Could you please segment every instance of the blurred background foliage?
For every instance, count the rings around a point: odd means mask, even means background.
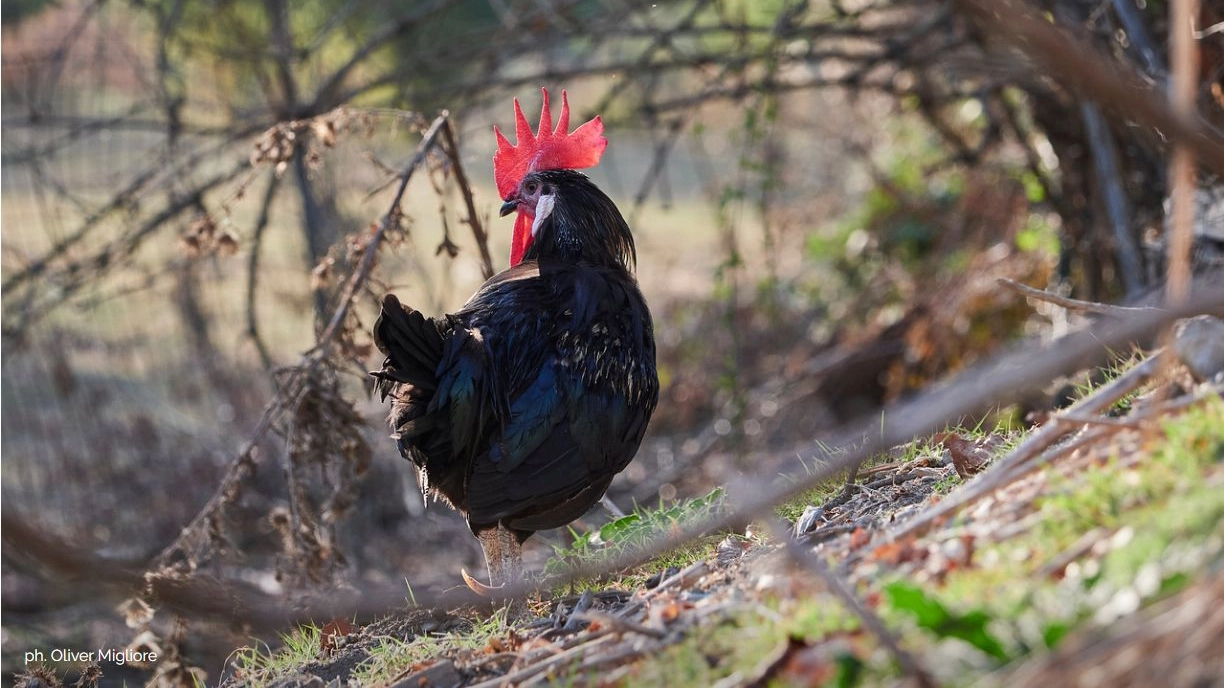
[[[706,493],[760,458],[894,399],[1018,337],[1050,333],[1059,319],[994,284],[1001,276],[1095,300],[1139,299],[1158,282],[1166,144],[1157,132],[1106,117],[938,0],[417,0],[70,0],[24,0],[3,6],[3,500],[50,531],[109,556],[145,561],[169,546],[209,499],[279,388],[277,373],[310,349],[334,308],[347,270],[388,198],[388,182],[410,157],[425,124],[444,107],[458,123],[460,153],[499,266],[506,264],[509,225],[491,216],[499,201],[491,181],[492,123],[510,127],[512,96],[533,113],[540,87],[567,88],[577,116],[604,115],[612,145],[593,178],[617,200],[639,238],[640,278],[656,317],[664,393],[649,440],[610,495],[623,504]],[[374,455],[365,479],[353,482],[357,504],[331,523],[338,575],[352,581],[445,576],[479,561],[479,550],[452,513],[423,507],[409,465],[396,457],[363,371],[378,366],[367,335],[377,300],[388,289],[426,313],[457,308],[482,280],[451,162],[439,157],[408,187],[401,224],[346,324],[345,348],[334,359],[335,389]],[[209,558],[207,566],[279,593],[303,581],[284,575],[285,541],[279,528],[294,451],[282,439],[258,435],[261,463],[226,517],[228,551]],[[1164,4],[1039,0],[1035,6],[1120,64],[1163,83]],[[38,635],[108,633],[109,609],[92,609],[97,625],[65,624],[90,602],[52,596],[5,554],[4,609],[24,615],[4,653]],[[1218,41],[1203,41],[1202,104],[1219,125],[1221,72]],[[311,475],[322,494],[338,489],[325,455]],[[454,542],[444,558],[420,556],[430,542]],[[1203,26],[1224,20],[1205,2]],[[224,656],[228,644],[201,653]]]

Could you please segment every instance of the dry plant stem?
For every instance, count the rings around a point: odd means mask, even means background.
[[[1161,416],[1180,411],[1221,392],[1218,388],[1206,386],[1191,394],[1184,395],[1174,399],[1147,405],[1141,410],[1133,411],[1125,418],[1111,418],[1080,416],[1068,413],[1061,414],[1053,420],[1074,424],[1112,427],[1120,429],[1133,429],[1145,426],[1143,422],[1157,416]],[[1164,397],[1159,389],[1153,393],[1158,398]],[[1165,361],[1164,366],[1172,365],[1173,361]],[[1163,370],[1158,375],[1164,375]]]
[[[253,233],[249,258],[246,291],[246,308],[247,334],[254,344],[264,369],[270,371],[273,366],[271,355],[258,330],[258,320],[256,316],[256,297],[259,273],[259,262],[263,237],[270,221],[271,208],[279,186],[280,177],[275,174],[270,174],[268,184],[261,204],[260,211]]]
[[[1082,449],[1091,447],[1106,440],[1115,433],[1117,429],[1098,426],[1078,428],[1078,430],[1069,427],[1066,432],[1069,437],[1054,446],[1041,450],[1034,456],[1027,457],[1022,461],[1012,462],[997,474],[989,473],[989,480],[994,481],[995,489],[1000,489],[1019,479],[1031,471],[1039,467],[1053,464],[1061,459],[1069,456]]]
[[[1116,145],[1105,118],[1097,104],[1084,100],[1080,105],[1081,115],[1087,134],[1094,164],[1094,172],[1101,190],[1107,217],[1114,237],[1119,268],[1118,272],[1128,298],[1137,296],[1143,288],[1143,271],[1136,239],[1131,228],[1131,215],[1117,155]]]
[[[1062,415],[1052,420],[1057,422],[1079,427],[1086,426],[1097,426],[1118,429],[1135,429],[1141,426],[1142,417],[1112,418],[1070,414]]]
[[[876,614],[864,605],[845,584],[810,547],[803,546],[790,536],[789,530],[776,519],[768,519],[768,524],[775,538],[783,543],[787,556],[800,567],[813,570],[845,607],[859,618],[863,625],[894,658],[906,675],[913,679],[919,687],[930,688],[936,685],[932,677],[914,656],[901,647],[898,641]]]
[[[1058,576],[1072,563],[1077,561],[1094,548],[1097,544],[1110,538],[1116,533],[1116,529],[1108,529],[1101,527],[1096,527],[1082,534],[1072,545],[1055,556],[1039,569],[1038,574],[1043,577]]]
[[[707,572],[708,564],[703,560],[693,563],[669,577],[662,580],[650,594],[651,598],[657,597],[663,592],[668,590],[673,587],[677,587],[684,588],[689,586]]]
[[[439,133],[445,126],[449,118],[449,113],[444,110],[434,120],[423,136],[412,159],[399,175],[399,184],[387,211],[366,248],[361,261],[349,280],[335,312],[328,325],[320,336],[314,350],[326,348],[335,336],[346,317],[356,295],[368,278],[374,264],[387,228],[392,222],[412,175],[436,144]]]
[[[188,543],[191,538],[201,536],[209,523],[238,492],[253,474],[256,463],[256,448],[277,420],[290,406],[274,402],[266,407],[264,413],[251,436],[231,464],[214,494],[188,525],[181,532],[178,538],[168,546],[150,563],[149,571],[158,571],[167,568],[176,553],[187,555],[193,569],[195,564],[188,552]],[[297,397],[301,390],[300,386],[295,390],[290,391],[283,389],[278,391],[278,395]]]
[[[1054,420],[1032,434],[1009,454],[974,482],[948,496],[937,504],[917,515],[891,532],[891,536],[896,539],[923,532],[933,524],[987,494],[1008,485],[1025,472],[1024,467],[1043,464],[1031,460],[1072,431],[1073,427]],[[1169,354],[1158,352],[1089,396],[1077,402],[1059,416],[1084,417],[1101,413],[1157,373],[1162,361]]]
[[[488,236],[476,210],[471,186],[463,169],[452,126],[448,119],[443,126],[442,132],[444,139],[444,149],[451,162],[455,177],[463,196],[468,216],[468,222],[481,255],[481,266],[483,278],[487,280],[495,274],[492,260],[488,244]]]
[[[997,278],[996,282],[1001,286],[1017,292],[1027,297],[1057,305],[1068,309],[1112,316],[1125,316],[1143,312],[1158,311],[1162,309],[1150,307],[1129,307],[1077,300],[1055,294],[1028,286],[1008,278]]]
[[[1195,184],[1195,161],[1194,148],[1179,140],[1174,147],[1169,176],[1171,186],[1170,193],[1172,204],[1172,236],[1169,242],[1167,300],[1171,304],[1180,305],[1188,298],[1191,278],[1190,265]],[[1193,36],[1194,23],[1199,15],[1199,0],[1172,0],[1170,18],[1172,79],[1170,98],[1172,108],[1180,117],[1190,119],[1195,113],[1195,101],[1197,89],[1197,69],[1198,55]]]
[[[154,575],[167,567],[175,554],[185,554],[191,567],[195,564],[191,546],[191,539],[202,537],[214,519],[218,518],[225,504],[232,500],[255,468],[255,448],[280,417],[297,406],[305,388],[304,379],[325,360],[328,346],[346,316],[355,294],[368,277],[383,236],[405,191],[412,174],[435,144],[438,132],[447,119],[447,113],[443,112],[435,120],[423,138],[413,158],[400,175],[400,184],[388,210],[369,244],[361,262],[349,281],[345,295],[340,301],[327,329],[320,336],[315,348],[306,354],[300,366],[291,372],[283,384],[278,385],[277,396],[270,402],[251,437],[231,465],[214,495],[177,539],[172,543],[153,561],[149,573]],[[298,516],[294,513],[295,526]],[[288,464],[292,471],[292,460]],[[298,501],[291,500],[291,506]]]

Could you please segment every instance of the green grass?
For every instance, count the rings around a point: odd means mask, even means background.
[[[232,661],[235,667],[235,677],[245,685],[257,688],[261,686],[269,685],[287,673],[292,673],[303,665],[315,659],[320,654],[322,634],[321,627],[313,625],[304,625],[291,632],[281,636],[281,647],[273,651],[267,644],[261,649],[258,644],[237,649],[232,656]]]
[[[920,646],[968,645],[975,652],[927,650],[951,658],[950,675],[996,667],[1057,645],[1066,634],[1085,625],[1108,625],[1114,618],[1175,592],[1199,571],[1224,561],[1224,545],[1218,525],[1224,518],[1224,403],[1212,399],[1162,423],[1162,433],[1152,436],[1133,460],[1115,456],[1071,476],[1059,478],[1035,505],[1041,517],[1030,530],[1010,540],[985,546],[975,554],[976,565],[951,571],[943,581],[916,584],[908,577],[895,579],[884,586],[892,595],[883,613],[895,628],[910,629],[906,637]],[[1049,562],[1075,547],[1086,532],[1099,532],[1098,544],[1074,559],[1065,572],[1043,575]]]
[[[704,496],[680,501],[669,507],[661,506],[653,510],[637,507],[629,514],[613,521],[596,530],[581,534],[571,531],[574,540],[567,546],[554,546],[554,554],[545,565],[546,574],[555,574],[571,566],[596,564],[623,556],[640,549],[656,539],[723,512],[726,493],[719,487]],[[711,535],[693,541],[681,547],[664,552],[621,576],[618,582],[629,587],[636,587],[652,575],[672,567],[683,567],[710,556],[713,546],[721,536]],[[599,581],[576,582],[572,592],[600,588]]]
[[[494,637],[504,633],[506,624],[506,608],[502,607],[486,618],[476,619],[469,625],[444,634],[423,634],[407,640],[389,636],[382,638],[369,649],[369,656],[354,672],[353,677],[361,686],[379,685],[418,665],[428,664],[442,656],[449,656],[466,651],[479,651],[486,647]]]
[[[799,518],[808,505],[818,506],[839,493],[844,489],[845,481],[845,475],[836,475],[801,494],[797,497],[782,504],[774,510],[775,515],[789,522],[793,522]],[[809,476],[823,465],[818,461],[815,465],[810,465],[800,457],[805,471]],[[832,458],[836,458],[837,451],[833,448],[822,445],[822,450]],[[879,456],[863,465],[873,465],[881,461]]]
[[[1107,627],[1118,617],[1179,590],[1207,568],[1224,563],[1224,448],[1224,401],[1210,399],[1162,422],[1138,443],[1131,432],[1068,474],[1051,471],[1042,495],[1032,503],[1033,525],[1006,540],[979,542],[970,565],[952,566],[934,576],[922,561],[896,570],[882,563],[874,573],[860,564],[852,580],[858,595],[944,685],[970,685],[1011,664],[1059,646],[1068,635],[1090,627]],[[849,611],[812,574],[794,571],[780,557],[772,584],[746,577],[734,591],[713,591],[712,611],[688,610],[676,623],[693,625],[661,649],[634,659],[617,679],[631,685],[709,685],[731,676],[751,678],[784,653],[813,672],[802,679],[841,687],[895,682],[902,671]],[[724,509],[721,489],[704,496],[651,510],[640,508],[559,548],[547,567],[592,563],[629,552],[658,536]],[[489,649],[492,639],[506,632],[503,611],[449,633],[404,639],[388,636],[369,646],[369,656],[353,676],[362,685],[380,685],[406,671],[447,656],[460,664]],[[285,646],[275,652],[248,647],[235,660],[247,684],[259,686],[315,658],[319,648],[319,629],[305,626],[282,640]],[[649,573],[711,557],[712,536],[600,581],[587,582],[588,587],[639,587]],[[942,449],[925,439],[885,458],[890,461],[911,461]],[[1080,552],[1062,572],[1048,572],[1049,564],[1079,546],[1087,532],[1100,544]],[[550,679],[560,685],[597,682],[608,666],[586,674],[565,670]],[[967,438],[990,434],[981,427],[955,430]],[[774,684],[787,685],[798,677],[782,673]],[[837,480],[826,492],[814,491],[812,497],[826,497],[841,485]],[[940,543],[959,539],[953,530]],[[1022,438],[1008,433],[1007,446]]]
[[[736,672],[749,674],[758,663],[784,641],[787,636],[787,628],[775,623],[774,615],[763,610],[744,611],[696,628],[680,642],[664,649],[656,655],[635,665],[624,679],[627,685],[683,686],[708,686]]]
[[[624,685],[711,685],[732,675],[753,676],[789,642],[815,644],[836,637],[854,638],[861,634],[858,618],[830,597],[825,591],[812,588],[797,596],[766,594],[754,603],[736,607],[733,611],[704,618],[699,625],[677,642],[637,663],[622,680]],[[833,685],[853,685],[853,682],[841,682],[843,671],[857,672],[867,657],[864,646],[851,643],[830,653],[828,668]],[[582,677],[570,676],[573,682],[582,685],[598,682],[600,674]],[[784,682],[768,685],[788,685]]]
[[[1139,456],[1109,458],[1060,481],[1033,505],[1041,517],[1032,528],[1008,540],[982,546],[969,567],[954,567],[943,577],[885,575],[878,583],[869,580],[859,591],[903,640],[903,644],[949,685],[967,685],[996,669],[1057,646],[1068,634],[1086,626],[1107,625],[1117,616],[1170,595],[1195,578],[1197,572],[1224,562],[1224,542],[1218,524],[1224,521],[1224,410],[1224,401],[1210,400],[1164,422],[1144,446],[1123,447]],[[895,680],[899,670],[859,629],[858,619],[822,589],[767,595],[755,605],[704,625],[658,655],[640,662],[627,676],[628,682],[655,685],[707,685],[734,674],[750,676],[790,638],[816,644],[844,636],[856,639],[825,667],[830,685],[864,685]],[[1042,575],[1045,567],[1093,529],[1099,529],[1106,551],[1096,548],[1075,559],[1064,575]],[[938,447],[920,441],[904,452],[910,460]],[[1021,438],[1008,436],[1008,446]]]

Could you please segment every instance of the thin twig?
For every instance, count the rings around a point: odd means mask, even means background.
[[[179,176],[187,170],[196,170],[204,166],[204,162],[238,141],[258,133],[262,126],[249,126],[242,130],[230,134],[225,140],[197,151],[171,168],[155,166],[143,171],[123,188],[114,194],[107,203],[82,220],[77,228],[59,240],[38,259],[24,266],[4,280],[2,290],[7,295],[9,291],[27,281],[45,277],[61,257],[71,255],[74,248],[89,238],[95,230],[106,226],[104,220],[129,208],[139,199],[144,201],[152,193],[149,187],[156,181]],[[194,194],[174,195],[164,211],[136,232],[140,234],[146,232],[145,227],[157,228],[181,211],[194,205],[205,192],[236,177],[249,169],[249,163],[243,161],[221,174],[211,177],[205,182],[193,185]]]
[[[1130,223],[1131,214],[1114,141],[1105,118],[1096,104],[1090,101],[1083,101],[1080,105],[1080,111],[1092,156],[1095,175],[1100,188],[1107,218],[1114,237],[1119,276],[1128,299],[1136,297],[1144,287],[1142,266],[1139,255],[1139,248]]]
[[[617,640],[610,629],[606,631],[598,631],[594,639],[511,672],[504,675],[475,684],[469,688],[499,688],[516,685],[538,674],[556,670],[577,659],[597,648]]]
[[[443,126],[444,150],[451,162],[455,177],[464,199],[468,215],[468,222],[481,255],[481,265],[483,278],[487,280],[495,274],[488,243],[488,236],[481,222],[475,207],[472,189],[463,168],[452,126],[448,120]]]
[[[1128,307],[1078,300],[1034,288],[1009,278],[997,278],[996,282],[1000,285],[1022,294],[1027,297],[1061,306],[1068,309],[1089,312],[1117,317],[1130,316],[1140,313],[1160,311],[1163,309],[1151,307]]]
[[[1174,148],[1169,170],[1170,195],[1172,208],[1171,236],[1168,242],[1167,290],[1166,299],[1170,304],[1183,304],[1189,295],[1191,276],[1190,254],[1193,242],[1193,227],[1195,207],[1195,147],[1186,141],[1178,141]],[[1171,109],[1179,118],[1190,119],[1196,115],[1196,100],[1198,89],[1198,49],[1193,35],[1194,25],[1200,13],[1198,0],[1173,0],[1170,6],[1171,13],[1169,30],[1172,72],[1172,86],[1169,95]],[[1207,151],[1201,151],[1204,162],[1210,163]]]
[[[598,623],[606,627],[610,627],[614,630],[621,631],[626,631],[659,639],[665,638],[667,634],[665,630],[648,626],[617,616],[601,612],[589,612],[572,613],[570,618],[579,622]]]
[[[271,355],[259,332],[256,314],[256,296],[259,274],[259,261],[263,239],[271,217],[271,208],[279,186],[279,176],[271,173],[251,240],[251,248],[248,260],[248,270],[246,290],[246,306],[247,334],[254,343],[264,369],[270,371],[273,366]]]

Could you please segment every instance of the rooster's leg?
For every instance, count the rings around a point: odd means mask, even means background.
[[[515,532],[499,524],[497,527],[481,532],[480,539],[485,556],[491,584],[498,587],[519,582],[522,578],[521,542]]]
[[[476,531],[476,536],[480,542],[486,561],[490,582],[489,587],[472,578],[464,571],[464,580],[472,590],[485,597],[495,597],[502,587],[508,584],[514,584],[522,580],[521,544],[524,538],[516,531],[506,528],[500,525]]]
[[[463,577],[468,587],[481,596],[492,598],[501,598],[506,586],[513,587],[523,580],[522,573],[521,549],[522,543],[530,533],[511,530],[499,525],[498,526],[477,531],[476,534],[481,544],[486,561],[491,585],[487,586],[474,579],[463,570]],[[527,614],[526,607],[522,600],[510,599],[506,604],[506,623],[512,623],[523,619]]]

